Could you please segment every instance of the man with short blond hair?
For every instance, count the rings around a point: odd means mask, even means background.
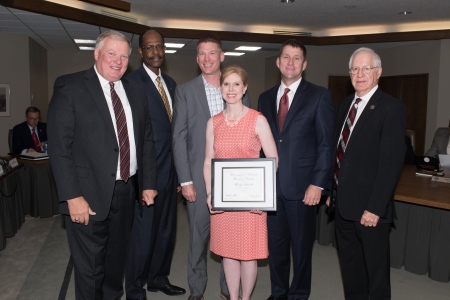
[[[222,98],[220,87],[220,65],[224,58],[221,41],[216,36],[209,34],[199,40],[197,46],[197,62],[202,72],[201,75],[176,87],[173,121],[173,150],[178,179],[182,187],[182,194],[187,200],[187,208],[189,216],[190,232],[190,241],[188,257],[188,281],[190,292],[189,300],[202,300],[206,288],[207,274],[206,258],[210,231],[210,216],[206,201],[206,191],[203,173],[203,165],[205,156],[206,134],[206,126],[208,119],[223,110],[225,104]],[[221,276],[221,297],[225,300],[229,299],[228,291],[222,269]],[[247,94],[243,100],[244,105],[249,106],[251,105]]]

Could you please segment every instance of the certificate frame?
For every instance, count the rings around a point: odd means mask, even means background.
[[[257,209],[263,211],[276,211],[276,190],[275,186],[276,174],[275,166],[276,162],[275,158],[238,158],[236,159],[212,159],[211,174],[211,186],[212,210],[231,211],[248,211],[253,209]]]

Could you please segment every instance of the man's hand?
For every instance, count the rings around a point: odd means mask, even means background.
[[[31,148],[30,147],[27,151],[27,153],[34,152],[36,152],[35,149]]]
[[[182,195],[190,202],[195,202],[196,200],[196,190],[193,183],[188,185],[182,186]]]
[[[84,197],[78,197],[68,200],[67,199],[68,207],[69,211],[72,222],[81,224],[88,225],[89,221],[89,215],[96,215],[96,213],[92,211]]]
[[[365,210],[361,218],[361,219],[360,223],[364,226],[369,227],[376,227],[380,217],[374,214],[369,212],[370,211]]]
[[[142,204],[145,205],[149,206],[153,204],[154,204],[154,200],[158,193],[157,190],[143,190],[142,193]]]
[[[320,201],[322,190],[318,187],[310,184],[305,193],[305,195],[303,201],[305,205],[314,206],[312,205],[317,205]]]
[[[331,206],[330,205],[330,196],[328,196],[326,202],[327,207]]]
[[[43,147],[47,144],[45,142],[41,142],[40,141],[39,146]]]

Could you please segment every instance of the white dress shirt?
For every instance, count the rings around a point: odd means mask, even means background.
[[[137,164],[136,149],[134,133],[133,121],[131,108],[125,91],[123,87],[121,80],[114,82],[114,88],[123,106],[127,122],[127,126],[130,148],[130,177],[136,174],[137,168]],[[119,145],[117,130],[116,119],[112,102],[109,82],[99,74],[94,64],[94,68],[96,72],[100,82],[109,110],[114,128],[116,136],[117,141],[117,145]],[[118,157],[116,180],[121,180],[120,169],[120,154]]]
[[[289,86],[286,86],[282,81],[281,83],[278,90],[277,97],[277,111],[278,111],[281,98],[283,96],[285,89],[285,88],[289,88],[290,90],[287,95],[288,96],[289,104],[289,109],[291,105],[291,104],[297,89],[298,89],[299,85],[301,82],[302,78],[300,78],[300,79],[293,83]]]
[[[157,75],[152,71],[144,64],[143,63],[144,68],[149,76],[155,85],[155,86],[159,93],[158,86],[158,82],[156,81],[157,77],[160,77],[161,79],[162,84],[166,94],[169,101],[170,107],[172,113],[173,115],[173,106],[171,97],[167,87],[163,78],[161,75],[161,71],[159,68],[159,75]]]

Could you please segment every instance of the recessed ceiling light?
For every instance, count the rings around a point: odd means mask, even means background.
[[[241,56],[245,54],[246,53],[240,52],[225,52],[224,54],[228,56]]]
[[[256,51],[260,49],[261,49],[261,47],[251,46],[241,46],[237,48],[235,48],[235,50],[246,51]]]
[[[399,12],[399,14],[404,15],[412,14],[413,13],[409,11],[405,11],[403,12]]]
[[[95,50],[95,47],[91,47],[81,46],[78,48],[81,50]]]
[[[166,49],[165,53],[172,54],[172,53],[176,53],[178,51],[176,50],[170,50]]]
[[[296,0],[282,0],[279,2],[284,3],[291,3],[295,1]]]
[[[165,46],[169,48],[184,48],[182,47],[186,44],[178,43],[165,43]]]
[[[80,39],[74,39],[75,43],[78,44],[96,44],[96,40]]]

